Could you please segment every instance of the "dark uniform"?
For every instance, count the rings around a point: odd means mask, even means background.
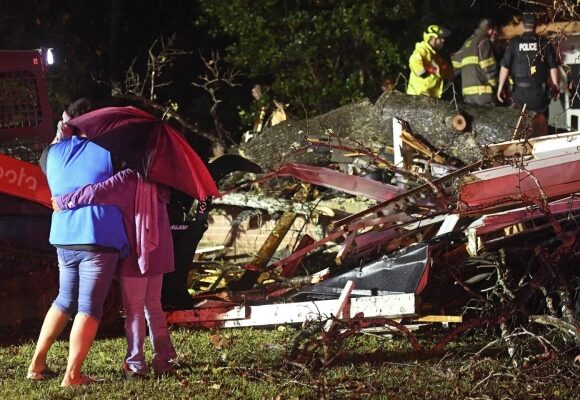
[[[521,107],[525,104],[528,110],[542,113],[547,115],[550,99],[548,79],[550,69],[558,67],[559,63],[553,46],[549,40],[532,32],[525,32],[520,36],[512,39],[501,62],[501,66],[508,68],[514,83],[512,98],[516,106]]]
[[[460,50],[454,54],[452,58],[453,68],[457,71],[461,70],[462,92],[465,103],[484,105],[491,105],[495,104],[495,89],[497,86],[497,65],[492,44],[488,35],[482,29],[477,29],[473,35],[467,39]]]

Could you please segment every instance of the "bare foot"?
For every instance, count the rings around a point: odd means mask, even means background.
[[[28,368],[28,372],[39,372],[44,370],[48,368],[46,361],[46,360],[41,361],[37,360],[32,360]]]
[[[61,387],[70,387],[88,385],[96,383],[100,383],[101,381],[92,378],[84,375],[82,375],[77,379],[70,379],[65,377],[61,383]]]
[[[45,365],[45,366],[39,369],[38,368],[34,368],[30,366],[27,372],[26,378],[30,380],[39,381],[54,377],[57,374],[49,368],[49,367]]]

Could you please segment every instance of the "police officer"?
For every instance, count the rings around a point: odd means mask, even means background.
[[[494,93],[497,86],[497,67],[492,40],[494,40],[497,31],[492,21],[488,19],[482,19],[479,24],[473,35],[466,40],[460,50],[455,53],[452,58],[453,67],[454,71],[461,72],[462,92],[465,103],[481,105],[495,105],[495,97]]]
[[[412,95],[423,95],[436,98],[441,98],[443,91],[444,79],[452,79],[453,75],[452,68],[442,55],[438,52],[444,47],[445,39],[452,33],[447,29],[438,25],[430,25],[423,34],[423,41],[416,43],[414,51],[410,57],[409,61],[410,73],[409,82],[407,88],[407,94]]]
[[[553,97],[557,98],[559,94],[559,73],[558,68],[559,64],[554,47],[549,40],[536,34],[535,32],[537,21],[535,14],[524,14],[522,18],[524,33],[511,41],[502,59],[497,92],[497,97],[500,102],[504,102],[504,87],[508,77],[511,73],[514,84],[513,94],[512,98],[515,106],[521,108],[525,103],[528,110],[543,114],[547,120],[550,97],[550,91],[552,91]]]

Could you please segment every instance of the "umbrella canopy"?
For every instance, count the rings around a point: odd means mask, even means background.
[[[107,107],[89,112],[68,121],[67,124],[80,130],[91,140],[123,160],[132,168],[143,174],[147,179],[173,187],[199,200],[204,199],[209,196],[219,197],[220,193],[210,173],[204,163],[179,132],[161,120],[138,108],[131,106],[127,107]]]

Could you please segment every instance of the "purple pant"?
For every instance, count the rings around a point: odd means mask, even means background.
[[[161,292],[163,280],[163,273],[150,277],[135,277],[121,276],[120,280],[123,303],[126,315],[125,326],[125,333],[127,341],[127,352],[125,361],[128,367],[133,371],[146,374],[148,370],[143,350],[146,332],[146,321],[148,326],[150,339],[153,349],[152,369],[159,374],[169,371],[172,366],[170,361],[176,358],[176,353],[171,340],[161,302]]]

